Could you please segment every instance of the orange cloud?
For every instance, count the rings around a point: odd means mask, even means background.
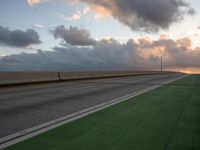
[[[179,71],[184,73],[191,74],[200,74],[200,68],[186,68],[184,69],[180,69]]]
[[[188,74],[200,74],[200,68],[192,67],[183,68],[173,67],[169,67],[171,68],[164,67],[163,70],[165,71],[169,71],[180,72]]]
[[[190,38],[186,37],[187,38],[184,38],[176,40],[176,43],[177,47],[191,48],[192,46],[192,40]]]
[[[167,34],[161,34],[160,36],[160,40],[170,39],[169,38],[171,37]]]
[[[165,56],[165,59],[167,59],[167,54],[166,56],[165,48],[162,46],[157,46],[159,47],[151,48],[141,49],[141,55],[145,58],[147,59],[148,58],[152,56],[157,57]]]
[[[95,5],[94,6],[93,4],[92,9],[95,13],[96,14],[95,18],[107,18],[111,16],[111,12],[105,8],[101,6]]]
[[[151,37],[147,36],[143,38],[139,38],[137,41],[140,46],[137,48],[140,50],[141,54],[141,56],[147,59],[148,58],[152,56],[158,57],[163,56],[167,55],[166,54],[166,51],[164,46],[162,45],[153,46],[154,41],[153,40]]]

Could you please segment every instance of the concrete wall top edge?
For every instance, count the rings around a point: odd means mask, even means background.
[[[41,72],[37,71],[39,72],[0,72],[0,85],[12,84],[27,83],[40,82],[45,81],[43,82],[50,81],[58,81],[62,79],[62,80],[75,79],[93,78],[100,77],[105,77],[122,76],[140,74],[149,74],[162,73],[158,71],[98,71],[72,72],[59,72],[61,73],[55,72]],[[165,73],[171,73],[169,72],[162,72]]]

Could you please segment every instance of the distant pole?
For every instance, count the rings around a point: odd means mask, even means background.
[[[162,55],[161,58],[161,73],[163,70],[163,64]]]

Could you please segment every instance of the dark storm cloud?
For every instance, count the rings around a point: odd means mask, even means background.
[[[179,21],[183,19],[185,14],[194,14],[194,10],[190,7],[188,3],[183,0],[125,0],[127,1],[119,0],[78,0],[80,1],[88,3],[94,5],[103,7],[109,11],[114,18],[118,20],[125,25],[129,26],[132,30],[143,31],[149,31],[153,32],[157,31],[161,28],[163,29],[167,29],[171,24]]]
[[[98,41],[95,46],[89,47],[55,47],[53,51],[46,51],[38,50],[36,54],[32,54],[24,53],[7,56],[3,56],[0,60],[0,71],[54,71],[60,70],[61,71],[66,71],[105,70],[155,70],[160,68],[160,56],[163,54],[164,68],[175,68],[179,67],[182,68],[195,67],[200,68],[200,48],[192,48],[191,44],[191,40],[188,38],[184,38],[176,40],[170,39],[160,39],[153,41],[144,38],[135,40],[131,39],[126,43],[122,44],[115,39],[105,40]],[[163,53],[157,53],[161,51]]]
[[[55,38],[60,38],[64,40],[65,42],[74,46],[91,46],[96,44],[96,40],[92,39],[90,36],[90,34],[88,30],[84,29],[80,29],[76,27],[69,27],[69,29],[65,28],[65,26],[61,25],[59,26],[58,26],[53,30],[51,31],[53,34]]]
[[[38,34],[35,30],[31,29],[25,30],[27,31],[18,30],[14,30],[12,31],[8,28],[1,26],[0,27],[0,45],[6,45],[16,47],[25,47],[33,44],[37,44],[41,43],[40,39],[38,38],[40,38]]]
[[[115,40],[111,39],[112,40],[105,40],[99,41],[96,45],[91,48],[85,47],[55,47],[53,51],[44,51],[38,50],[37,54],[31,54],[23,53],[14,55],[6,56],[0,59],[0,71],[4,70],[8,71],[15,70],[15,71],[22,70],[49,70],[53,71],[58,70],[73,71],[96,70],[117,70],[144,69],[147,65],[142,66],[138,64],[145,64],[144,59],[140,56],[138,54],[135,50],[135,43],[131,40],[125,44],[121,44]]]

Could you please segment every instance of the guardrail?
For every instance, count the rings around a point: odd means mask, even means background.
[[[61,81],[72,80],[92,79],[99,78],[119,77],[126,76],[142,75],[159,74],[163,73],[164,74],[169,73],[173,73],[174,72],[169,72],[149,71],[105,71],[91,72],[93,71],[90,72],[0,72],[0,86],[7,85],[26,84],[32,83],[51,82]]]

